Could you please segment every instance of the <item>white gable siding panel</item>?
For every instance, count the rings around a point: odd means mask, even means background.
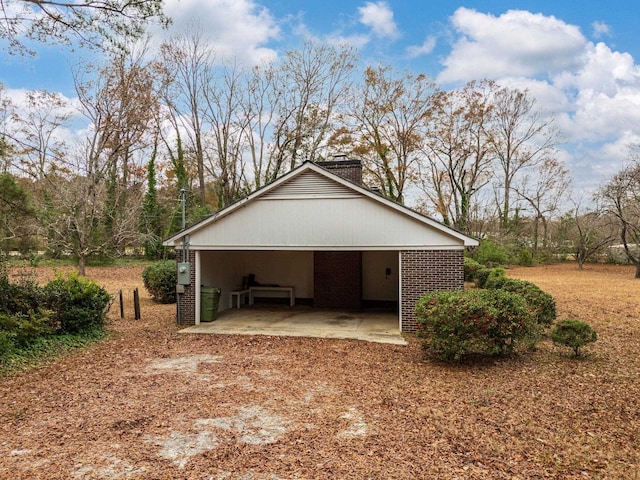
[[[349,198],[335,198],[325,195],[319,198],[308,198],[308,193],[292,199],[289,195],[265,196],[235,211],[232,215],[224,216],[209,226],[193,233],[190,239],[191,247],[199,249],[250,249],[345,250],[417,248],[439,249],[444,248],[462,248],[462,241],[407,215],[399,215],[398,211],[382,205],[362,195],[353,195]]]
[[[346,186],[312,171],[307,171],[282,184],[278,188],[266,193],[262,198],[267,200],[280,199],[307,198],[358,198],[359,194]]]

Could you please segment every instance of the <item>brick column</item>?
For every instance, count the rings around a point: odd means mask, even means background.
[[[418,326],[415,311],[416,304],[420,297],[431,291],[460,289],[464,287],[464,254],[462,250],[414,250],[401,252],[401,291],[400,308],[402,321],[401,330],[405,332],[415,332]]]
[[[184,286],[185,292],[184,294],[178,294],[179,298],[179,306],[176,311],[177,313],[180,325],[195,325],[196,287],[196,283],[195,278],[196,274],[195,270],[196,266],[195,257],[195,251],[191,250],[189,252],[189,261],[191,265],[190,272],[190,284]],[[184,252],[180,248],[177,252],[177,261],[182,262]]]

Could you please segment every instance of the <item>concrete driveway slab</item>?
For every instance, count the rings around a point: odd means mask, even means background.
[[[385,312],[371,311],[357,312],[315,309],[304,307],[253,306],[240,309],[230,309],[219,313],[216,320],[185,328],[179,333],[259,335],[315,337],[321,338],[354,339],[372,342],[400,345],[408,344],[400,333],[397,314]]]

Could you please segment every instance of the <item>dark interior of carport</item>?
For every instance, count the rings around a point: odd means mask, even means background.
[[[231,292],[242,288],[248,277],[258,285],[287,286],[294,288],[296,304],[305,304],[316,308],[358,310],[370,308],[383,308],[397,312],[399,291],[398,251],[389,250],[367,251],[307,251],[262,250],[234,251],[200,251],[200,282],[202,286],[212,286],[221,289],[220,310],[232,307]],[[287,298],[256,298],[255,302],[287,302]]]

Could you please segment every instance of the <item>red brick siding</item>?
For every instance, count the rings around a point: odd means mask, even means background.
[[[315,251],[314,256],[314,297],[313,306],[319,308],[336,308],[354,310],[362,309],[362,253],[358,251]]]
[[[418,326],[415,311],[416,304],[420,297],[429,291],[453,289],[460,289],[464,287],[463,250],[432,250],[428,251],[401,251],[401,287],[402,297],[400,303],[402,322],[402,332],[415,332]]]
[[[195,301],[196,297],[195,266],[195,251],[189,251],[189,262],[191,263],[190,274],[190,284],[185,286],[185,294],[178,294],[179,298],[177,309],[178,320],[180,325],[195,325],[195,310],[196,306]],[[183,250],[177,250],[177,262],[182,262],[183,254]]]

